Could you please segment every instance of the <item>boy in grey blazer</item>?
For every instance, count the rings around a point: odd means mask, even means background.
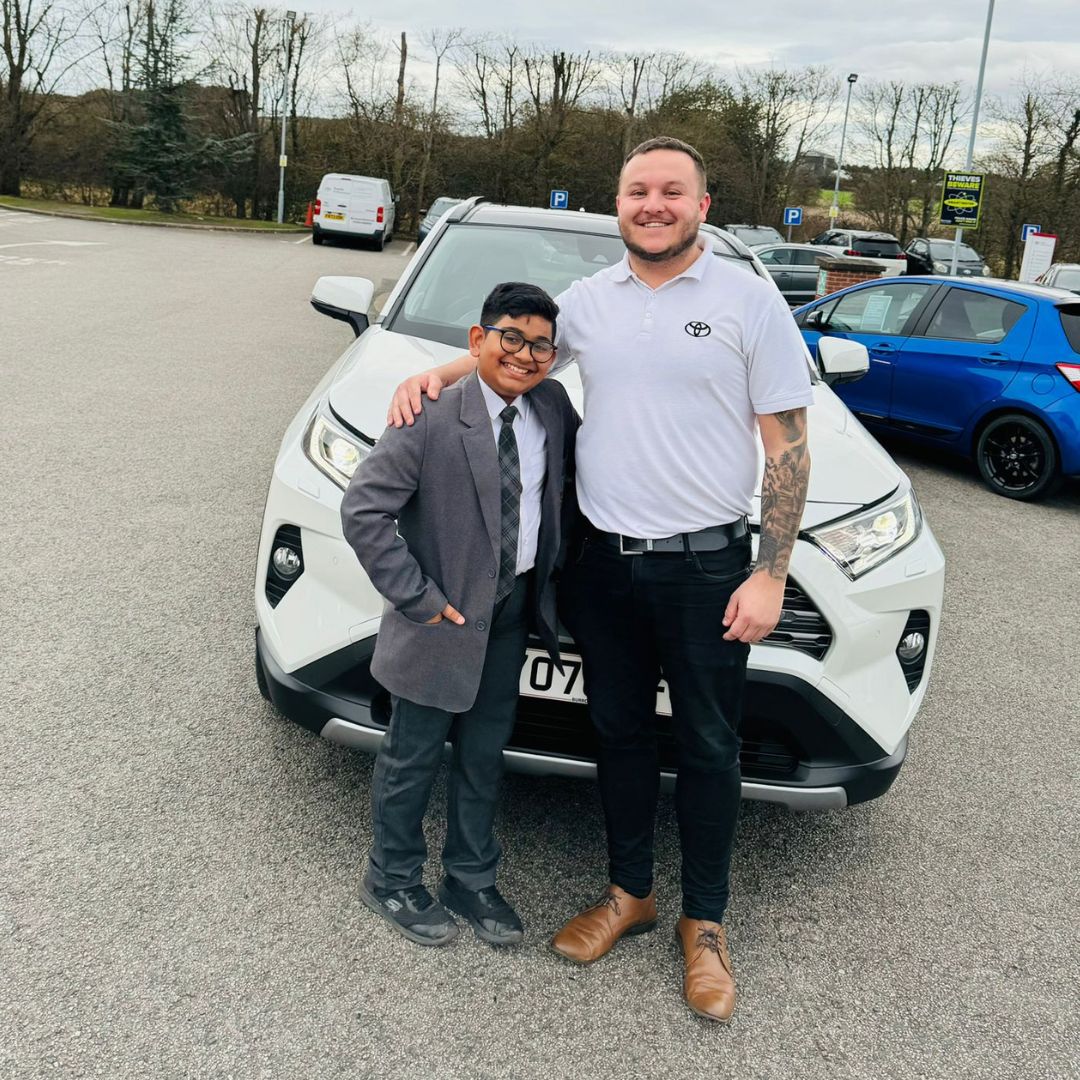
[[[459,932],[448,906],[464,917],[482,939],[501,946],[522,940],[521,920],[494,885],[500,852],[493,830],[504,749],[514,726],[520,673],[531,628],[558,662],[554,579],[570,514],[561,506],[573,466],[573,443],[579,420],[561,383],[543,381],[554,361],[557,306],[542,289],[523,283],[505,283],[492,290],[468,339],[478,370],[426,406],[412,427],[388,428],[358,468],[340,507],[344,533],[376,589],[387,601],[370,670],[392,696],[392,717],[375,766],[372,789],[373,845],[360,893],[365,903],[408,939],[424,945],[445,945]],[[436,901],[421,883],[426,850],[421,823],[448,735],[454,744],[448,781],[447,836],[442,858],[445,874]]]

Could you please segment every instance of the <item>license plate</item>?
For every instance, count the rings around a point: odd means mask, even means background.
[[[587,701],[583,686],[581,658],[573,654],[562,653],[562,674],[545,651],[529,648],[527,652],[519,683],[519,692],[521,696],[583,704]],[[671,716],[671,706],[667,684],[662,679],[657,686],[656,712],[660,715]]]
[[[344,221],[345,217],[344,214],[334,213],[324,213],[322,216],[324,220]]]

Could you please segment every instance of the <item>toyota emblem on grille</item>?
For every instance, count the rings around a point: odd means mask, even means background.
[[[711,327],[706,323],[699,321],[692,321],[685,324],[684,329],[687,334],[696,338],[708,336],[711,332]]]

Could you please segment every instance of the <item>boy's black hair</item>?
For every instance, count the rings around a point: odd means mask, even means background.
[[[484,301],[480,318],[481,324],[493,324],[497,319],[508,315],[512,317],[539,316],[547,319],[551,322],[553,340],[555,335],[559,309],[555,302],[544,289],[529,283],[519,282],[506,282],[495,286]]]

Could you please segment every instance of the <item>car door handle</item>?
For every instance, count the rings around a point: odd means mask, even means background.
[[[988,365],[998,365],[1009,362],[1010,358],[1008,355],[1002,352],[992,352],[979,357],[979,362]]]
[[[869,352],[873,354],[885,357],[893,355],[897,351],[895,346],[888,343],[880,342],[882,343],[876,343],[869,348]]]

